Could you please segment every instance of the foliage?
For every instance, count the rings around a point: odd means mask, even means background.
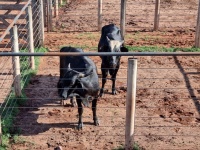
[[[134,143],[134,145],[133,150],[140,150],[140,149],[137,143]],[[124,146],[119,146],[118,148],[112,150],[125,150]]]

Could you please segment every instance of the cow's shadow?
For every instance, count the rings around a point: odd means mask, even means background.
[[[70,102],[70,100],[65,100],[65,105],[61,105],[59,95],[58,97],[57,90],[57,83],[59,79],[59,76],[43,75],[36,75],[31,78],[30,82],[27,87],[25,87],[24,91],[27,97],[26,103],[22,105],[18,114],[15,118],[13,132],[18,134],[27,136],[30,135],[34,135],[42,133],[44,133],[52,128],[68,128],[72,129],[77,130],[78,117],[78,111],[77,106],[73,107],[72,106]],[[66,121],[56,119],[59,119],[59,115],[60,109],[66,112],[64,113],[68,115],[72,112],[66,109],[74,109],[73,114],[71,115],[74,119],[70,121],[70,119]],[[90,123],[90,121],[85,121],[83,120],[84,125],[94,125],[93,120],[92,118]],[[48,121],[50,117],[51,121]],[[54,119],[57,120],[54,123]],[[68,117],[67,115],[66,118]]]

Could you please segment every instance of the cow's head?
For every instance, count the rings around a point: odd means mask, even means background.
[[[118,41],[120,40],[112,40],[108,38],[110,37],[106,36],[106,39],[108,44],[106,47],[105,45],[100,48],[102,52],[128,52],[128,49],[123,46],[124,40]],[[107,60],[106,61],[108,64],[110,68],[114,68],[118,65],[120,60],[120,56],[107,56]]]
[[[68,68],[66,68],[66,72],[63,78],[60,78],[60,79],[57,84],[58,92],[59,96],[65,99],[66,99],[71,95],[69,94],[76,93],[81,95],[79,96],[84,95],[81,93],[84,93],[83,84],[81,82],[81,78],[83,78],[87,76],[88,76],[88,75],[78,72],[72,69],[71,70],[70,64],[68,64]]]

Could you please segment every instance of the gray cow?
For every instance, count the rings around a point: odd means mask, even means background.
[[[92,106],[94,125],[98,126],[99,122],[96,113],[96,108],[98,96],[99,88],[98,77],[95,64],[94,63],[89,57],[85,56],[60,56],[60,78],[57,85],[58,91],[59,96],[63,99],[66,99],[70,97],[70,95],[75,95],[78,106],[79,121],[78,122],[78,129],[82,129],[83,125],[82,118],[83,109],[82,104],[87,107],[89,106],[89,102],[92,101]],[[64,47],[59,51],[63,53],[66,52],[83,52],[83,50],[78,48],[68,47]]]
[[[110,25],[105,25],[102,29],[100,40],[98,46],[98,52],[128,52],[128,49],[123,46],[124,40],[118,27],[113,24],[108,24]],[[120,66],[120,56],[101,56],[102,61],[101,65],[102,79],[102,87],[100,91],[100,95],[101,97],[104,93],[104,86],[106,82],[106,78],[108,74],[108,71],[111,76],[112,84],[112,94],[114,95],[116,94],[116,90],[115,86],[116,76]]]

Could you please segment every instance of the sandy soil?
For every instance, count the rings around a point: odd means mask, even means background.
[[[97,111],[100,121],[100,126],[97,127],[93,125],[92,112],[90,108],[85,108],[83,121],[85,126],[81,132],[76,129],[77,121],[77,108],[69,106],[69,100],[64,107],[60,105],[56,87],[57,82],[59,78],[59,57],[41,57],[41,63],[37,75],[33,77],[25,91],[28,98],[28,102],[21,110],[15,121],[15,126],[21,129],[19,141],[11,145],[9,149],[32,149],[51,150],[58,146],[62,146],[63,150],[67,150],[78,149],[78,150],[89,149],[93,150],[100,149],[114,149],[123,146],[125,137],[125,126],[127,79],[127,63],[128,57],[122,57],[120,70],[117,76],[117,81],[116,85],[118,94],[113,96],[111,93],[111,82],[107,81],[106,87],[108,90],[103,98],[99,98]],[[160,150],[167,149],[183,149],[198,150],[200,146],[198,138],[200,135],[199,129],[200,125],[200,119],[199,115],[200,109],[199,98],[200,94],[199,85],[200,78],[199,69],[200,62],[198,57],[149,57],[138,57],[138,70],[137,91],[135,131],[134,139],[141,149],[147,150],[152,149]],[[126,45],[132,45],[143,46],[150,45],[168,47],[176,46],[181,47],[192,47],[194,42],[194,29],[184,30],[169,30],[162,32],[140,32],[130,32],[126,37]],[[45,45],[51,52],[59,50],[61,46],[68,45],[79,47],[81,45],[85,45],[84,51],[96,50],[100,34],[99,32],[86,33],[76,32],[68,32],[67,25],[61,29],[57,24],[54,32],[45,34]],[[84,13],[76,10],[81,7],[86,9],[88,5],[83,5],[77,2],[77,4],[71,4],[70,8],[63,8],[62,15],[59,22],[55,20],[55,24],[68,22],[69,20],[64,12],[68,9],[74,9],[77,14]],[[91,57],[97,66],[99,75],[101,74],[100,69],[100,57]],[[93,19],[85,21],[92,25]],[[78,25],[79,21],[74,19],[75,23]],[[176,2],[172,0],[168,2]],[[93,28],[87,24],[89,28]],[[100,84],[102,79],[99,79]]]

